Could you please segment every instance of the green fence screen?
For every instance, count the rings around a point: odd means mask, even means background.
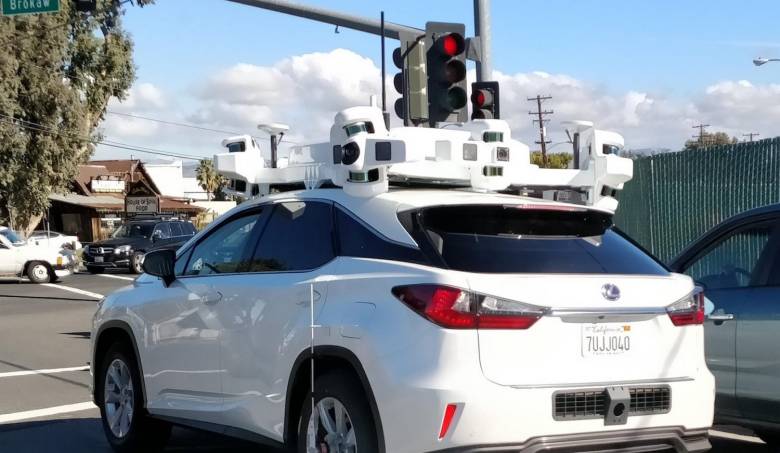
[[[662,154],[636,159],[634,163],[634,178],[626,184],[619,196],[620,203],[615,218],[616,225],[665,262],[670,261],[692,241],[719,222],[748,209],[780,202],[780,137],[759,141]]]

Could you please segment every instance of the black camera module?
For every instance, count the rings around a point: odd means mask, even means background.
[[[350,165],[356,162],[360,156],[360,147],[354,142],[349,142],[342,147],[342,151],[343,155],[341,163],[345,165]]]

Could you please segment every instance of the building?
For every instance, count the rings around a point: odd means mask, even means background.
[[[107,238],[126,217],[125,197],[129,194],[156,197],[159,201],[159,214],[191,219],[205,209],[185,202],[183,197],[176,197],[166,194],[177,189],[177,181],[169,182],[164,170],[156,180],[140,160],[105,160],[93,161],[79,167],[79,172],[72,183],[68,193],[50,195],[51,204],[47,217],[50,229],[77,235],[82,242],[90,242]],[[165,188],[165,192],[161,191],[160,184]],[[152,172],[160,170],[156,168]]]
[[[204,189],[200,186],[195,175],[195,166],[188,165],[184,165],[181,160],[169,161],[143,163],[144,169],[151,179],[159,189],[161,195],[181,200],[204,201],[208,201],[208,195]]]

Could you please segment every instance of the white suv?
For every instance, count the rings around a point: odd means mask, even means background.
[[[703,299],[687,276],[672,273],[611,226],[611,213],[592,208],[509,195],[453,190],[394,190],[368,198],[352,197],[337,188],[276,194],[235,208],[175,252],[163,250],[146,255],[145,276],[101,302],[92,329],[94,394],[109,442],[119,452],[163,445],[173,424],[187,425],[309,452],[536,451],[650,451],[671,448],[682,453],[709,450],[707,431],[713,418],[714,381],[705,364],[703,346]]]

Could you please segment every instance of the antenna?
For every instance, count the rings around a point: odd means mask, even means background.
[[[390,129],[390,121],[389,114],[386,108],[386,85],[385,80],[386,76],[385,61],[385,28],[384,11],[381,11],[380,16],[380,25],[381,47],[381,78],[382,110],[383,117],[386,129]]]

